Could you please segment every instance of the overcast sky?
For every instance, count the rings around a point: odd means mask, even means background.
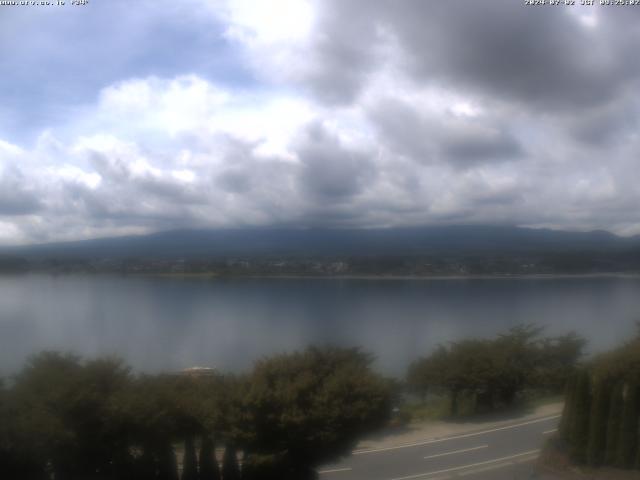
[[[622,234],[640,233],[640,96],[640,7],[524,6],[524,1],[324,0],[92,0],[83,8],[69,5],[64,7],[0,6],[0,243],[26,243],[146,232],[176,228],[278,225],[343,227],[485,223],[575,229],[607,229]]]

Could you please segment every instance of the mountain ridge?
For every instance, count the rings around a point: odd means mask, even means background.
[[[454,254],[477,255],[593,252],[598,253],[610,253],[640,250],[640,236],[623,237],[604,230],[582,232],[495,225],[451,225],[445,226],[403,227],[367,229],[350,229],[267,227],[216,229],[186,229],[162,231],[143,235],[111,237],[0,248],[0,254],[36,258],[49,257],[72,258],[122,258],[129,257],[152,258],[255,256],[352,256]]]

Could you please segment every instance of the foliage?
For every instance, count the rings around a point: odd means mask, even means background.
[[[243,441],[248,451],[254,454],[276,455],[285,454],[291,466],[293,478],[305,478],[308,468],[348,453],[361,435],[382,425],[389,417],[391,396],[388,382],[371,371],[371,357],[356,349],[324,348],[310,348],[305,351],[287,355],[280,355],[258,362],[248,380],[248,386],[243,405],[246,416],[247,429]]]
[[[638,441],[638,433],[640,412],[638,406],[639,396],[639,385],[634,382],[627,384],[623,395],[624,401],[622,411],[621,423],[619,435],[616,463],[619,467],[626,468],[631,468],[634,466]]]
[[[589,424],[587,452],[587,463],[592,466],[596,467],[602,465],[605,457],[606,449],[606,435],[609,412],[609,405],[611,397],[611,387],[609,382],[600,380],[595,382]]]
[[[586,460],[586,451],[589,440],[589,417],[591,398],[591,379],[588,370],[581,370],[577,375],[575,390],[572,400],[573,403],[572,408],[573,412],[572,421],[569,427],[569,434],[572,439],[570,450],[570,455],[574,461],[582,463]]]
[[[86,361],[72,355],[48,352],[32,357],[9,386],[0,383],[0,471],[6,480],[42,480],[52,478],[67,480],[178,480],[178,468],[174,446],[184,443],[183,480],[220,480],[240,479],[237,452],[247,453],[247,475],[268,479],[269,472],[278,471],[282,480],[314,478],[316,466],[349,451],[360,435],[378,426],[388,418],[392,396],[390,383],[371,371],[371,357],[357,350],[333,348],[311,348],[303,352],[267,358],[257,363],[251,375],[198,378],[167,374],[134,376],[120,360],[109,358]],[[215,458],[213,435],[226,446],[221,473]],[[195,447],[199,438],[201,447],[199,467]]]
[[[568,446],[574,460],[579,463],[587,462],[592,465],[614,465],[627,469],[640,468],[639,458],[640,444],[639,432],[640,424],[640,335],[621,347],[596,357],[569,385],[566,400],[566,406],[561,423],[561,436]]]
[[[183,467],[181,480],[198,480],[199,477],[198,472],[198,461],[195,448],[194,442],[192,436],[187,436],[184,445]]]
[[[220,480],[220,472],[217,460],[215,456],[215,444],[209,435],[203,435],[201,443],[199,466],[200,466],[199,470],[200,480]]]
[[[233,444],[228,444],[225,449],[223,459],[222,474],[223,480],[240,480],[240,471],[238,463],[237,454],[237,450]]]
[[[489,411],[501,406],[510,406],[525,389],[534,388],[551,392],[561,392],[582,355],[585,341],[573,333],[559,337],[540,338],[541,329],[529,325],[515,327],[494,339],[469,339],[453,343],[448,346],[441,346],[430,355],[415,362],[408,368],[407,381],[410,388],[424,397],[428,392],[446,392],[450,398],[450,413],[456,416],[460,410],[460,398],[471,396],[474,400],[474,412]]]
[[[610,400],[606,434],[606,441],[605,458],[604,463],[612,466],[615,462],[617,455],[620,425],[624,400],[623,397],[624,384],[619,381],[612,391]]]

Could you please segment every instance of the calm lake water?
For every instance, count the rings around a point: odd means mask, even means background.
[[[490,336],[521,323],[534,323],[546,326],[548,334],[559,334],[574,330],[588,337],[591,351],[612,347],[635,332],[634,323],[640,316],[640,277],[387,280],[339,279],[231,279],[217,280],[77,275],[59,276],[29,274],[18,276],[0,276],[0,373],[7,374],[20,367],[26,356],[44,349],[69,350],[86,355],[115,354],[122,356],[137,369],[155,371],[202,365],[237,371],[246,369],[259,357],[276,352],[290,351],[311,344],[330,344],[362,347],[377,356],[377,367],[387,374],[402,374],[409,363],[439,343],[471,336]]]

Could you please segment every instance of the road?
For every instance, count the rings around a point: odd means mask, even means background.
[[[556,430],[560,416],[553,416],[523,421],[470,433],[460,434],[443,438],[384,448],[356,451],[339,463],[325,466],[319,471],[321,480],[441,480],[466,477],[473,480],[522,480],[539,477],[532,474],[532,467],[546,438]]]

